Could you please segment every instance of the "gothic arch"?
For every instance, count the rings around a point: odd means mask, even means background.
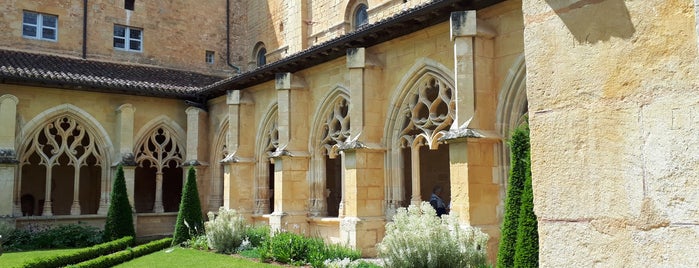
[[[273,195],[274,187],[273,178],[273,165],[269,159],[269,154],[279,149],[278,132],[277,128],[278,116],[278,108],[277,103],[273,103],[268,109],[257,129],[259,130],[256,140],[256,166],[254,198],[255,202],[254,207],[254,214],[260,215],[263,214],[269,214],[273,209]]]
[[[496,128],[501,137],[501,142],[497,145],[499,154],[497,174],[499,183],[503,187],[500,187],[500,203],[498,207],[498,218],[502,217],[505,196],[510,162],[510,151],[506,143],[509,138],[512,131],[525,120],[524,116],[528,113],[528,105],[526,93],[526,67],[524,55],[522,53],[514,62],[510,68],[501,88],[498,97],[498,104],[496,112]]]
[[[211,182],[209,192],[209,211],[217,211],[219,207],[223,205],[223,193],[224,177],[222,161],[231,153],[228,143],[229,139],[229,121],[225,118],[219,125],[217,136],[215,136],[215,142],[211,151],[211,162],[214,166],[211,173]]]
[[[134,150],[135,160],[137,164],[135,172],[135,189],[134,200],[136,212],[153,212],[157,213],[168,212],[173,212],[178,210],[184,178],[184,173],[181,166],[186,156],[185,147],[182,143],[184,135],[182,128],[169,118],[163,115],[152,120],[146,124],[139,130]]]
[[[108,168],[109,164],[109,158],[112,152],[112,145],[108,134],[98,121],[87,112],[71,104],[63,104],[48,109],[31,119],[20,131],[19,155],[20,165],[16,183],[15,206],[16,214],[20,215],[24,214],[53,216],[54,212],[54,202],[58,196],[59,208],[58,214],[69,214],[63,203],[70,203],[69,213],[73,215],[88,214],[101,214],[106,213],[109,176]],[[25,184],[26,190],[33,192],[26,194],[33,196],[38,193],[40,189],[36,188],[36,184],[42,184],[40,177],[44,177],[43,197],[39,196],[31,199],[40,202],[30,205],[31,210],[29,214],[24,208],[30,204],[20,204],[23,194],[22,182],[31,178],[35,182]],[[45,174],[36,173],[37,168],[28,169],[23,175],[23,166],[35,164],[44,167]],[[69,199],[70,194],[53,195],[54,191],[62,192],[71,190],[63,187],[70,183],[73,185],[72,203]],[[69,177],[72,170],[74,179],[63,182],[57,181]],[[90,180],[85,178],[98,176],[100,180]],[[62,174],[55,178],[51,175],[57,172]],[[32,189],[26,188],[33,184]],[[73,167],[70,171],[69,165]]]
[[[402,147],[418,147],[423,143],[431,149],[437,149],[439,145],[439,139],[448,128],[453,120],[454,106],[453,94],[454,84],[450,69],[440,63],[428,58],[419,58],[398,84],[391,99],[384,131],[387,149],[385,182],[386,188],[386,217],[390,220],[398,207],[406,200],[403,180],[404,176]],[[412,120],[411,124],[417,123],[414,128],[426,130],[420,133],[408,131],[410,127],[405,125],[407,113],[414,113],[415,109],[410,106],[414,102],[428,110],[429,114],[423,114],[428,121],[433,120],[434,122],[423,122]],[[421,91],[425,88],[426,83],[436,83],[428,86],[436,86],[439,90],[436,98],[426,98]],[[433,123],[437,123],[437,127],[428,131],[426,127]],[[446,116],[441,115],[446,106],[447,110]],[[437,114],[435,109],[443,111]],[[413,135],[414,139],[405,138]],[[418,128],[417,124],[425,124]]]
[[[337,172],[329,173],[328,168],[333,162],[335,170],[340,162],[338,149],[349,137],[350,132],[349,109],[350,98],[348,89],[341,85],[336,85],[323,99],[315,111],[310,133],[309,148],[311,155],[311,173],[309,177],[310,195],[309,205],[311,216],[323,216],[328,215],[332,216],[341,215],[342,205],[342,176],[340,171],[339,179]],[[328,182],[328,176],[333,176],[333,180]]]

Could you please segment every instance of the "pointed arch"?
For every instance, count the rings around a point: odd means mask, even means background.
[[[230,134],[229,131],[229,120],[226,118],[220,122],[217,134],[215,137],[215,142],[211,151],[211,163],[214,165],[211,173],[211,182],[209,192],[209,211],[217,211],[219,207],[223,206],[224,167],[221,162],[232,152],[229,151],[230,147],[228,143]]]
[[[309,177],[310,197],[309,201],[310,213],[314,216],[338,216],[342,214],[342,180],[341,161],[338,157],[338,149],[349,136],[350,132],[349,107],[350,98],[348,89],[342,85],[338,84],[326,95],[316,109],[312,122],[309,143],[309,150],[311,154],[311,173]]]
[[[107,132],[91,114],[71,104],[63,104],[48,109],[37,115],[24,125],[20,132],[19,152],[20,168],[17,176],[15,202],[16,207],[30,207],[32,212],[22,214],[53,216],[54,212],[54,200],[58,205],[58,214],[68,214],[72,215],[106,213],[107,195],[109,176],[108,168],[113,147]],[[27,204],[18,204],[23,200],[35,200],[39,203]],[[36,198],[20,198],[20,197],[36,195]],[[39,165],[34,168],[24,169],[24,167]],[[71,201],[69,192],[73,192]],[[98,180],[90,179],[98,176]]]
[[[500,186],[500,201],[497,211],[497,216],[500,220],[504,212],[504,200],[506,193],[510,162],[510,147],[506,145],[506,141],[510,136],[513,130],[523,122],[528,111],[528,105],[526,89],[526,64],[524,55],[520,54],[511,66],[499,92],[496,113],[496,129],[501,137],[501,141],[497,145],[498,158],[497,156],[498,166],[496,175]]]
[[[404,172],[411,172],[403,169],[404,162],[403,151],[404,146],[415,152],[411,157],[419,156],[418,152],[421,145],[425,144],[431,149],[437,149],[439,145],[438,140],[452,123],[455,106],[453,97],[454,81],[452,75],[453,71],[442,64],[429,58],[419,58],[398,84],[390,101],[384,133],[384,138],[388,150],[385,164],[387,168],[385,176],[386,216],[390,221],[397,208],[401,206],[407,197],[405,189]],[[432,96],[425,95],[426,91],[431,91]]]
[[[166,116],[162,115],[148,122],[139,130],[134,150],[135,160],[137,164],[135,172],[135,192],[134,201],[137,212],[153,212],[157,213],[177,211],[179,206],[184,174],[181,165],[186,154],[183,142],[185,135],[184,130],[175,122]]]
[[[266,110],[267,112],[258,126],[258,133],[256,139],[256,164],[254,189],[254,214],[260,215],[264,214],[268,214],[273,211],[274,195],[274,184],[273,165],[269,159],[269,154],[275,151],[279,148],[278,133],[277,127],[278,123],[278,107],[277,103],[272,103]]]

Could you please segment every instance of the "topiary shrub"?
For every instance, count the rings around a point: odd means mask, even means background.
[[[487,266],[486,251],[488,236],[477,228],[461,226],[454,215],[446,215],[441,218],[436,217],[436,212],[428,202],[422,202],[420,207],[411,205],[407,208],[399,208],[392,222],[386,223],[386,233],[383,239],[377,246],[379,257],[383,259],[385,267],[482,267]]]
[[[208,217],[210,220],[205,223],[206,234],[209,247],[216,250],[217,252],[227,254],[235,252],[242,243],[245,238],[247,230],[245,219],[234,210],[227,209],[220,207],[217,217],[213,212],[208,212]]]
[[[519,214],[517,233],[516,250],[514,258],[514,267],[521,267],[525,268],[532,267],[538,267],[538,225],[536,216],[533,210],[533,195],[531,171],[529,163],[529,153],[527,159],[526,179],[522,196],[522,202]]]
[[[105,241],[110,241],[127,236],[135,236],[135,231],[133,221],[132,209],[128,199],[127,191],[124,177],[123,168],[120,164],[117,167],[116,177],[113,184],[109,208],[105,224],[103,239]]]
[[[204,232],[201,206],[196,181],[196,172],[194,168],[190,166],[185,185],[183,189],[177,220],[173,237],[172,245],[177,245],[190,239],[192,235],[197,235]]]
[[[515,247],[517,239],[517,231],[521,206],[521,197],[526,177],[526,172],[529,165],[528,159],[529,143],[528,126],[525,124],[515,129],[509,142],[511,153],[511,166],[509,176],[503,223],[501,230],[501,237],[498,254],[497,263],[497,267],[513,267],[514,263]]]

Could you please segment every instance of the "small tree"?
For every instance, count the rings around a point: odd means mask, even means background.
[[[536,216],[533,210],[533,194],[531,170],[529,163],[529,155],[528,153],[527,162],[526,178],[523,192],[522,193],[522,200],[521,209],[519,215],[519,224],[517,230],[517,235],[516,250],[514,260],[514,267],[538,267],[538,225]]]
[[[108,212],[104,230],[103,239],[105,241],[112,241],[127,236],[135,236],[135,231],[133,223],[132,209],[128,199],[128,198],[122,165],[118,165],[116,175],[112,189],[110,206]]]
[[[183,190],[175,230],[173,237],[173,245],[176,245],[188,240],[191,237],[190,232],[197,234],[203,232],[203,220],[201,206],[196,181],[196,170],[191,166],[188,171],[187,179]]]
[[[514,263],[515,249],[517,238],[517,233],[519,218],[521,207],[521,197],[526,178],[528,163],[529,141],[528,126],[524,124],[515,129],[509,142],[511,153],[511,162],[503,223],[501,231],[501,242],[500,240],[497,262],[497,267],[513,267]]]

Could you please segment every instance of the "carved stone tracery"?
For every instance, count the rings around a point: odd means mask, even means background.
[[[155,199],[154,212],[159,213],[164,212],[162,199],[163,168],[174,168],[180,166],[183,161],[183,151],[171,134],[170,131],[160,126],[145,140],[137,147],[136,161],[139,167],[146,168],[156,168],[156,195]],[[145,162],[150,163],[144,167]]]

